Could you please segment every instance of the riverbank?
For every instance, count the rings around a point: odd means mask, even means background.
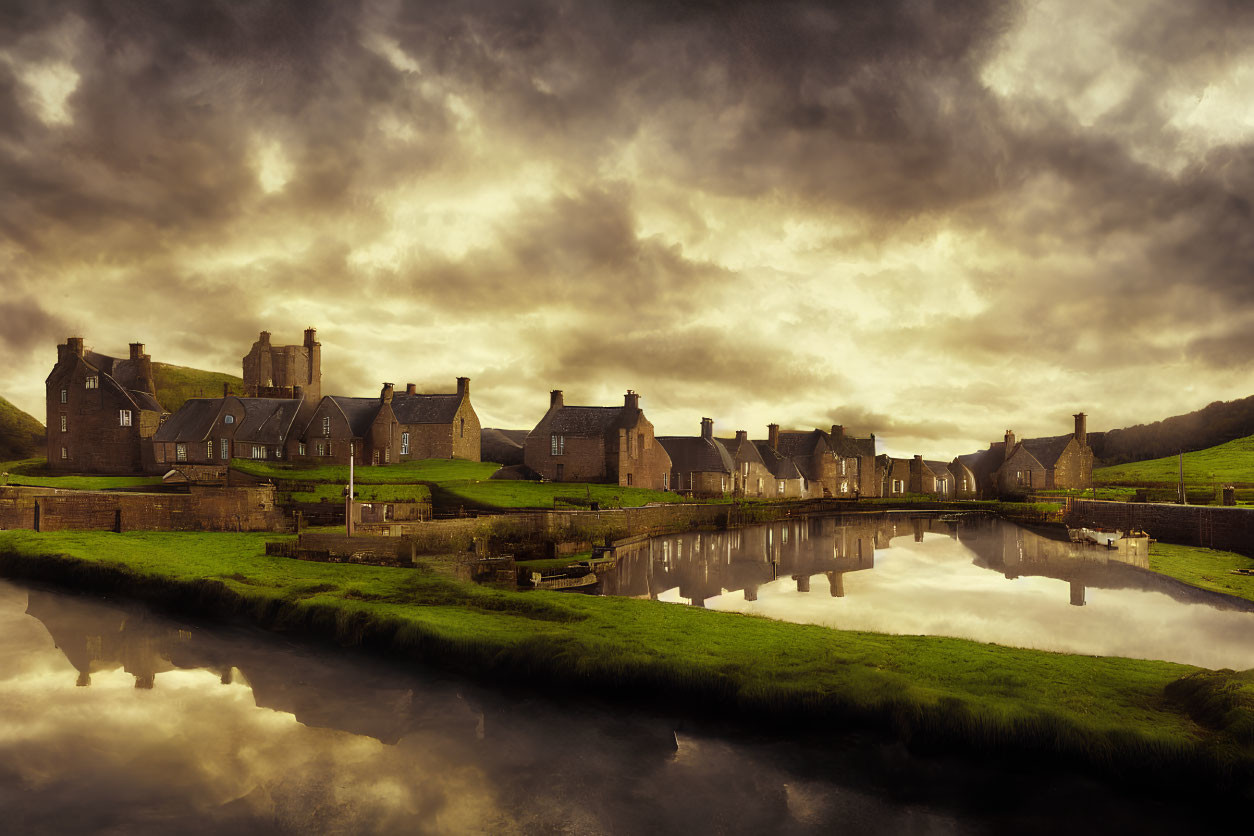
[[[265,556],[264,543],[275,535],[0,531],[0,574],[135,597],[183,612],[245,618],[269,629],[300,632],[431,664],[487,681],[527,682],[540,690],[592,694],[614,700],[647,700],[671,710],[796,729],[818,724],[879,729],[919,747],[1007,755],[1053,762],[1137,784],[1254,795],[1254,684],[1248,674],[1214,673],[1178,664],[1021,650],[955,639],[846,632],[645,601],[503,590],[462,583],[430,571],[312,563]]]
[[[1154,542],[1149,551],[1149,567],[1152,571],[1169,576],[1193,586],[1203,589],[1254,601],[1254,575],[1232,574],[1232,570],[1254,571],[1254,558],[1230,552],[1201,547]]]

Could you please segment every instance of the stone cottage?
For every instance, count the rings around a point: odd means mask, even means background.
[[[701,435],[696,437],[678,436],[668,436],[656,438],[671,459],[670,489],[700,497],[720,497],[732,494],[736,489],[736,463],[724,445],[713,437],[713,419],[701,418]]]

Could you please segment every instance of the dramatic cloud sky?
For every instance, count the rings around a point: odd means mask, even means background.
[[[1119,427],[1254,393],[1248,374],[1254,339],[1254,5],[1234,0],[715,3],[500,0],[493,2],[68,2],[21,0],[0,6],[0,352],[0,393],[38,416],[56,344],[73,332],[106,354],[144,340],[155,360],[234,372],[260,329],[294,343],[308,324],[319,327],[327,391],[372,395],[385,380],[446,392],[465,374],[485,426],[532,427],[558,387],[571,403],[615,403],[633,387],[660,433],[696,433],[703,414],[721,431],[844,423],[858,435],[876,431],[889,451],[943,457],[981,447],[1011,426],[1024,436],[1069,432],[1072,412],[1089,411],[1091,429]]]

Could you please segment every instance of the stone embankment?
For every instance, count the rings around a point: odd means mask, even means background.
[[[290,528],[290,523],[276,506],[273,486],[222,488],[192,486],[188,493],[139,493],[131,492],[63,490],[48,488],[0,486],[0,528],[42,531],[82,530],[127,531],[282,531]]]
[[[1083,525],[1126,530],[1138,529],[1146,531],[1154,539],[1166,542],[1225,550],[1254,556],[1254,508],[1214,506],[1189,506],[1161,503],[1121,502],[1069,499],[1063,514],[1068,525],[1077,526]]]

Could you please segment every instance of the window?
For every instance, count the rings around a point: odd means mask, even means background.
[[[320,441],[316,443],[317,456],[322,456],[326,454],[324,442]]]
[[[306,450],[307,450],[305,442],[298,442],[298,455],[302,456],[306,455]]]
[[[725,493],[726,489],[726,482],[725,477],[720,477],[720,491]]]
[[[274,457],[277,459],[281,459],[283,456],[283,448],[277,445],[274,451]]]
[[[961,488],[964,492],[968,490],[968,480],[964,477],[962,480],[962,488]]]
[[[777,495],[783,495],[785,488],[785,483],[782,479],[777,482]]]
[[[937,483],[937,492],[942,494],[947,492],[947,481],[944,479],[938,479],[936,485]]]
[[[408,455],[410,451],[409,448],[409,432],[402,432],[401,441],[401,449],[400,451],[401,455]]]
[[[187,449],[186,444],[180,443],[176,445],[176,461],[183,462],[187,461]]]
[[[460,419],[459,437],[464,437],[465,422],[464,418]]]
[[[67,416],[64,414],[60,414],[60,432],[67,432],[68,430]]]
[[[840,464],[840,472],[841,476],[846,475],[846,466],[847,464],[845,459],[841,459]]]
[[[384,463],[390,463],[390,445],[384,448]]]
[[[97,375],[90,375],[85,378],[85,389],[98,389],[99,379]]]
[[[120,426],[127,427],[132,426],[132,414],[130,410],[119,410],[119,416]]]
[[[633,438],[630,432],[625,432],[626,452],[629,457],[634,456],[633,447]]]
[[[258,445],[254,444],[252,447],[252,459],[266,459],[266,449],[264,445]]]
[[[227,438],[221,438],[219,441],[219,458],[223,460],[229,459],[229,442]]]
[[[669,473],[663,473],[663,490],[669,490]]]
[[[60,449],[60,459],[64,460],[68,459],[68,451],[66,447],[62,446]]]
[[[378,465],[380,462],[380,452],[378,449],[374,449],[372,456],[372,465]]]
[[[626,482],[627,486],[633,486],[633,473],[628,473],[626,478]]]
[[[224,424],[230,425],[234,423],[235,418],[232,414],[228,414],[224,416]]]
[[[63,404],[67,403],[68,399],[68,390],[63,387],[60,391],[60,402]]]
[[[559,434],[553,434],[551,437],[551,455],[556,456],[564,454],[564,436]]]
[[[207,441],[206,455],[208,459],[212,459],[214,452],[214,444],[212,439]]]
[[[331,421],[329,416],[324,416],[322,420],[322,433],[325,437],[330,435],[330,425]]]
[[[763,491],[763,479],[759,478],[757,481],[757,492],[760,496]]]
[[[894,479],[892,482],[892,493],[904,493],[904,484],[903,480],[898,479]]]
[[[849,493],[849,484],[847,480],[843,480],[840,485],[840,491],[843,495]]]

